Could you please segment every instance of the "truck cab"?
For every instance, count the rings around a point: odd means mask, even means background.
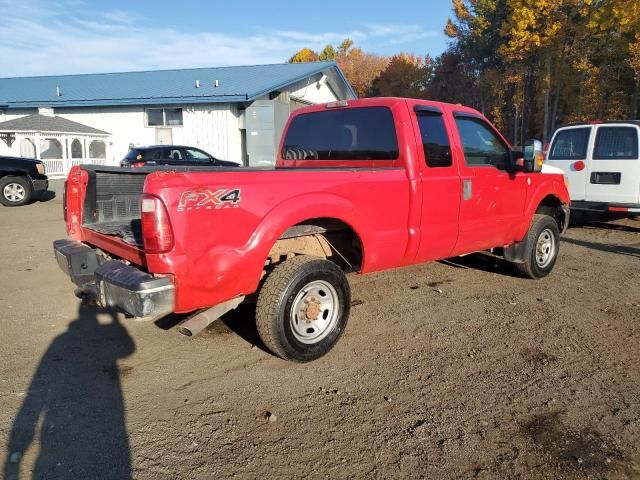
[[[640,156],[639,152],[640,122],[628,122],[596,122],[577,124],[559,128],[553,136],[545,163],[562,169],[568,181],[571,198],[571,208],[575,210],[626,213],[630,215],[640,215]]]

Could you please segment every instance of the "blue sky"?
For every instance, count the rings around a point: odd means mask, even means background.
[[[121,71],[284,62],[297,50],[305,45],[319,50],[327,43],[337,44],[348,35],[365,51],[386,55],[401,51],[422,55],[429,53],[435,57],[446,48],[447,40],[442,31],[451,7],[451,0],[368,1],[280,1],[235,0],[198,2],[186,0],[177,1],[125,0],[111,1],[67,0],[0,0],[2,23],[0,30],[0,77],[34,75]]]

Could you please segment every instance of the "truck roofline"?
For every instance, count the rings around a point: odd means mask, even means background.
[[[429,100],[400,97],[367,97],[348,100],[344,101],[342,105],[335,108],[353,108],[375,106],[385,106],[390,107],[398,103],[408,103],[414,105],[421,105],[437,107],[443,110],[452,110],[461,112],[472,113],[483,117],[482,113],[475,109],[463,105]],[[316,104],[301,108],[292,113],[292,116],[311,112],[315,112],[325,110],[331,105],[337,102],[328,102],[326,103]]]

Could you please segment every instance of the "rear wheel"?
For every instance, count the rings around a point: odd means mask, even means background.
[[[256,309],[256,321],[258,333],[265,346],[275,354],[285,359],[300,362],[312,361],[326,354],[336,344],[347,324],[350,308],[350,290],[348,282],[343,272],[337,265],[330,261],[309,256],[298,256],[285,261],[276,267],[267,277],[259,293]]]
[[[555,220],[548,215],[536,214],[533,219],[526,238],[527,243],[526,262],[515,264],[518,273],[522,276],[535,279],[543,278],[549,274],[554,266],[559,252],[560,234],[558,226]]]
[[[32,194],[31,186],[28,180],[24,177],[9,176],[0,179],[0,203],[6,206],[20,206],[26,204],[31,200]]]

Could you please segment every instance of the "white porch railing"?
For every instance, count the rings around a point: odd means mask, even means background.
[[[90,159],[86,158],[80,159],[46,159],[42,160],[45,166],[45,174],[51,179],[66,178],[72,166],[88,164],[93,164],[107,166],[115,166],[119,165],[119,162],[106,159]]]

